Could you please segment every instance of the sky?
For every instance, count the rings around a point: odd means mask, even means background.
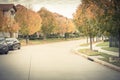
[[[50,11],[58,13],[64,16],[69,18],[73,18],[72,14],[73,16],[73,12],[74,14],[77,8],[81,2],[81,0],[0,0],[0,5],[2,3],[3,4],[8,3],[21,4],[25,6],[31,6],[31,8],[35,11],[37,11],[41,9],[41,7],[45,7],[46,8]]]

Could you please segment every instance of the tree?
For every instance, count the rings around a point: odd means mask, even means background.
[[[57,23],[56,33],[60,33],[58,34],[63,35],[67,32],[67,18],[59,14],[56,13],[54,14],[56,19]]]
[[[21,5],[17,5],[16,8],[17,6],[17,11],[15,19],[16,19],[16,20],[19,24],[21,28],[20,31],[21,34],[26,35],[31,35],[40,30],[42,20],[40,16],[36,13],[33,11],[29,9],[28,9]]]
[[[49,34],[54,33],[56,26],[56,22],[55,17],[52,12],[49,11],[45,8],[41,8],[40,12],[39,10],[38,13],[41,17],[42,19],[42,23],[41,32],[43,33],[44,37],[45,40],[47,38],[45,37]]]
[[[68,26],[67,32],[70,33],[74,33],[76,31],[76,27],[72,19],[68,19],[68,21],[67,28]]]
[[[15,18],[16,20],[19,24],[21,29],[19,30],[20,34],[24,35],[28,35],[29,34],[28,25],[28,20],[27,16],[28,18],[27,12],[28,14],[27,9],[26,7],[25,9],[25,7],[21,5],[17,5],[16,8],[17,8],[17,12]]]
[[[76,28],[72,20],[73,19],[69,19],[57,13],[54,13],[57,23],[56,32],[57,33],[61,35],[65,35],[65,33],[71,33],[75,32]]]
[[[36,32],[40,31],[42,24],[42,20],[38,13],[33,12],[35,11],[30,11],[28,16],[28,20],[31,20],[27,23],[29,23],[29,33],[30,35],[35,33]]]
[[[101,27],[102,30],[108,32],[109,32],[110,36],[110,37],[118,39],[114,41],[117,45],[116,46],[118,45],[119,49],[119,58],[120,56],[120,0],[99,0],[99,3],[98,0],[94,0],[94,3],[97,4],[98,7],[104,10],[104,13],[101,21],[99,22],[102,23],[104,27]],[[110,39],[110,46],[112,46],[111,41]],[[117,40],[119,43],[119,44],[116,42]]]
[[[91,15],[85,14],[84,16],[83,12],[90,13],[93,12],[92,13],[94,12],[95,18],[92,19],[92,20],[94,19],[95,21],[92,21],[92,22],[96,22],[94,24],[98,26],[97,30],[98,29],[99,29],[101,34],[104,33],[106,33],[110,35],[110,36],[114,36],[114,37],[118,38],[119,44],[119,55],[120,53],[120,22],[119,24],[120,20],[120,0],[82,0],[82,4],[79,6],[77,11],[76,12],[75,18],[75,22],[79,27],[84,25],[85,25],[84,20],[88,22],[86,19],[86,18],[89,19],[90,18],[90,20],[89,21],[91,22],[91,18],[90,17],[91,16],[92,18],[91,14],[89,14]],[[86,28],[81,28],[81,30],[85,29],[85,30],[88,28],[84,29]],[[93,5],[95,6],[90,8],[90,6],[93,6]],[[86,17],[85,15],[86,15],[88,16]],[[92,23],[88,24],[90,25]],[[87,9],[87,12],[86,11]],[[82,24],[83,22],[83,25]],[[120,55],[119,56],[120,58]]]
[[[4,15],[2,11],[0,9],[0,31],[5,32],[9,32],[10,36],[10,37],[14,37],[13,34],[13,33],[18,31],[19,30],[19,26],[18,23],[14,20],[15,19],[10,17],[12,16],[8,16]]]
[[[92,38],[94,38],[97,34],[98,36],[99,26],[98,28],[99,24],[99,18],[101,15],[103,11],[102,12],[102,8],[101,10],[97,5],[92,2],[92,0],[82,0],[82,5],[81,3],[77,9],[76,13],[74,17],[74,21],[79,31],[81,31],[84,35],[89,37],[90,39],[90,48],[92,51]]]
[[[41,27],[42,23],[41,25],[42,20],[38,13],[35,12],[29,9],[28,9],[25,7],[21,5],[17,5],[16,8],[17,6],[17,10],[16,17],[15,18],[18,23],[19,23],[20,27],[19,33],[25,36],[26,36],[26,43],[28,43],[28,36],[33,34],[37,32],[41,29]]]
[[[3,28],[4,22],[3,24],[4,20],[3,13],[1,9],[0,11],[0,31],[1,31],[5,30],[3,29],[4,27]]]

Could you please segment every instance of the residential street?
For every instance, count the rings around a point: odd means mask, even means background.
[[[0,55],[0,80],[120,80],[120,72],[115,71],[104,66],[88,60],[78,55],[74,54],[73,49],[79,46],[80,44],[85,43],[85,40],[77,40],[73,41],[69,41],[52,43],[39,45],[27,46],[22,47],[21,50],[10,51],[9,54],[5,55]]]

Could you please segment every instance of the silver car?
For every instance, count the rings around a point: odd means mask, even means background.
[[[7,54],[9,50],[8,46],[6,42],[5,38],[0,38],[0,53],[5,54]]]
[[[9,50],[21,49],[19,48],[21,48],[21,44],[19,40],[15,38],[6,38],[7,46],[8,44]]]

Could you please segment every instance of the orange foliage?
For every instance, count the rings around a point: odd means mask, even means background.
[[[75,32],[75,26],[71,19],[69,19],[63,16],[56,13],[53,14],[55,15],[57,22],[57,26],[56,33],[64,34],[67,33]]]
[[[20,29],[19,24],[15,21],[14,20],[11,30],[14,32],[18,31]]]
[[[4,16],[2,11],[0,11],[0,30],[4,32],[11,32],[11,33],[15,32],[19,30],[19,27],[15,21],[14,18],[12,18],[8,16]]]
[[[19,24],[21,28],[20,27],[20,32],[25,35],[30,35],[34,34],[34,33],[39,31],[41,27],[41,24],[42,20],[40,16],[35,12],[29,9],[28,9],[21,5],[17,5],[16,8],[17,6],[16,20]]]
[[[42,20],[38,13],[36,13],[33,11],[29,11],[28,20],[31,20],[27,22],[30,23],[27,25],[29,25],[28,29],[29,27],[29,33],[30,35],[35,33],[36,32],[40,31],[41,25]]]
[[[47,9],[43,7],[43,9],[42,7],[40,11],[38,11],[39,16],[40,15],[42,19],[42,24],[41,31],[44,35],[44,36],[48,34],[53,33],[55,32],[56,24],[55,16],[54,16],[52,12],[48,11]]]
[[[1,10],[0,11],[0,31],[4,30],[3,29],[3,23],[4,19],[3,21],[4,17],[3,19],[3,14]]]

